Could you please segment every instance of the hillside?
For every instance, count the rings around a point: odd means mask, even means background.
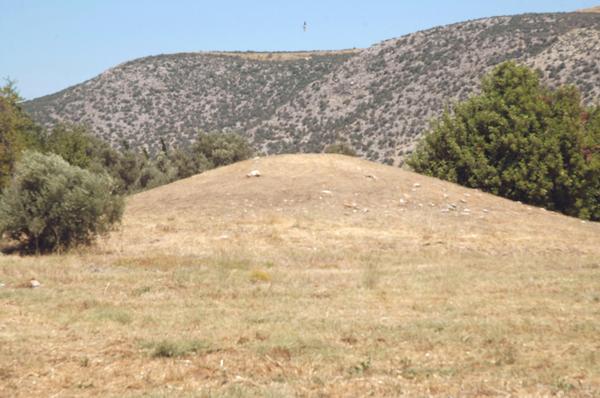
[[[284,155],[254,159],[217,169],[129,197],[122,226],[92,248],[60,255],[34,257],[0,256],[0,396],[206,396],[281,397],[312,396],[350,397],[374,395],[383,397],[600,396],[598,364],[600,223],[588,223],[377,163],[336,155]],[[37,289],[20,288],[33,276],[43,284]],[[245,177],[251,170],[260,170],[261,178]]]
[[[96,134],[103,136],[116,145],[125,139],[136,146],[158,149],[160,136],[173,144],[189,141],[197,128],[206,130],[235,129],[249,136],[255,147],[267,153],[320,152],[326,144],[339,140],[347,140],[366,158],[392,164],[401,162],[403,155],[412,149],[432,118],[440,114],[444,107],[477,91],[481,76],[502,61],[513,59],[541,69],[548,84],[571,83],[582,89],[586,103],[596,102],[600,95],[600,72],[596,57],[600,44],[600,15],[592,13],[568,13],[564,14],[534,14],[489,18],[440,27],[381,42],[367,49],[341,52],[292,54],[286,59],[268,54],[179,54],[145,58],[120,65],[89,81],[53,95],[26,102],[25,107],[40,121],[48,125],[57,120],[81,121],[90,124]]]
[[[172,145],[182,145],[195,138],[197,130],[210,131],[230,130],[245,131],[271,115],[276,108],[289,101],[303,87],[319,79],[354,54],[353,50],[329,52],[267,53],[186,53],[148,57],[128,62],[110,69],[95,78],[57,93],[23,103],[35,120],[48,127],[59,120],[88,124],[95,134],[118,146],[125,140],[133,147],[145,147],[153,153],[160,148],[160,137]]]
[[[396,164],[404,153],[411,150],[431,119],[454,101],[464,99],[478,90],[479,81],[488,70],[502,61],[513,59],[541,69],[548,84],[573,83],[581,89],[587,102],[597,101],[600,96],[600,72],[596,56],[600,47],[600,16],[589,14],[538,14],[484,19],[437,28],[386,41],[365,50],[345,63],[321,81],[309,85],[288,103],[278,109],[273,117],[253,130],[255,143],[272,153],[284,151],[319,151],[324,143],[333,141],[338,137],[347,140],[369,159]]]
[[[599,251],[600,225],[552,213],[404,170],[346,156],[345,155],[283,155],[250,160],[214,170],[133,196],[128,202],[124,236],[119,234],[118,239],[133,239],[131,246],[139,255],[149,250],[168,250],[173,242],[191,251],[212,246],[211,241],[235,229],[234,225],[244,225],[247,235],[235,237],[253,245],[257,250],[276,251],[280,241],[270,242],[271,235],[253,227],[254,223],[262,228],[271,222],[301,246],[336,246],[335,239],[342,239],[346,233],[414,248],[428,244],[442,244],[448,250],[475,250],[498,254],[524,250],[536,252],[571,251],[591,254]],[[292,227],[298,218],[310,218],[323,227],[318,232]],[[159,225],[169,232],[158,242],[154,230]],[[259,178],[247,178],[245,174],[257,169],[263,175]]]

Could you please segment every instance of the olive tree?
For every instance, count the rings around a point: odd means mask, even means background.
[[[59,156],[54,154],[45,155],[37,152],[27,151],[16,165],[13,178],[0,197],[0,233],[22,243],[25,249],[38,252],[50,252],[69,248],[81,244],[90,244],[98,234],[108,231],[112,225],[120,220],[124,205],[123,199],[113,192],[114,188],[111,178],[104,174],[96,174],[69,164]]]

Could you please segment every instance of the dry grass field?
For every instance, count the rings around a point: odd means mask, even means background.
[[[0,256],[0,365],[0,397],[324,397],[407,396],[411,397],[550,396],[600,397],[600,225],[577,220],[387,166],[337,155],[289,155],[256,159],[221,168],[128,198],[122,227],[90,249],[66,254],[40,257]],[[33,276],[43,284],[37,290],[21,287]],[[252,169],[262,172],[259,178],[245,177]]]

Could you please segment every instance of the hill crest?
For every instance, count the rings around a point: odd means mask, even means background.
[[[600,224],[582,221],[397,168],[343,155],[306,154],[302,155],[280,155],[253,159],[216,169],[135,195],[128,200],[124,223],[133,234],[126,239],[138,239],[137,247],[141,252],[163,246],[166,251],[176,240],[181,246],[198,245],[199,241],[213,242],[227,236],[231,226],[276,225],[299,242],[313,239],[303,234],[311,232],[299,227],[303,222],[318,225],[311,230],[325,234],[363,236],[369,239],[400,239],[413,246],[436,244],[459,250],[474,250],[495,253],[529,250],[542,252],[572,250],[590,253],[600,247]],[[256,231],[253,241],[262,246],[279,243],[269,241],[269,236]],[[156,242],[156,228],[168,230],[169,238]],[[208,225],[202,236],[187,232],[199,225]],[[253,170],[260,170],[261,177],[246,177]]]

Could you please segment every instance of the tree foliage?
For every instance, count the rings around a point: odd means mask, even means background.
[[[600,112],[599,108],[587,109],[582,105],[579,92],[574,86],[564,86],[553,90],[541,84],[536,72],[512,62],[507,62],[498,66],[482,80],[482,93],[456,105],[452,111],[446,111],[432,126],[408,162],[416,171],[474,188],[478,188],[505,197],[563,212],[567,214],[593,220],[600,220],[600,151]]]
[[[245,138],[235,133],[204,133],[200,132],[196,141],[192,146],[191,155],[198,167],[214,168],[226,165],[247,159],[253,155],[253,151],[248,142]]]
[[[22,151],[27,148],[34,148],[40,146],[41,129],[33,122],[21,108],[19,104],[21,99],[16,90],[13,82],[8,81],[6,85],[0,88],[0,192],[8,182],[13,171],[15,163],[19,158]]]
[[[0,196],[0,235],[5,234],[23,243],[28,249],[40,252],[48,252],[69,248],[76,245],[92,243],[97,234],[105,232],[115,223],[120,220],[123,209],[123,199],[113,194],[112,179],[105,174],[95,174],[70,164],[57,155],[52,154],[48,155],[27,151],[16,165],[15,173],[11,183]]]

